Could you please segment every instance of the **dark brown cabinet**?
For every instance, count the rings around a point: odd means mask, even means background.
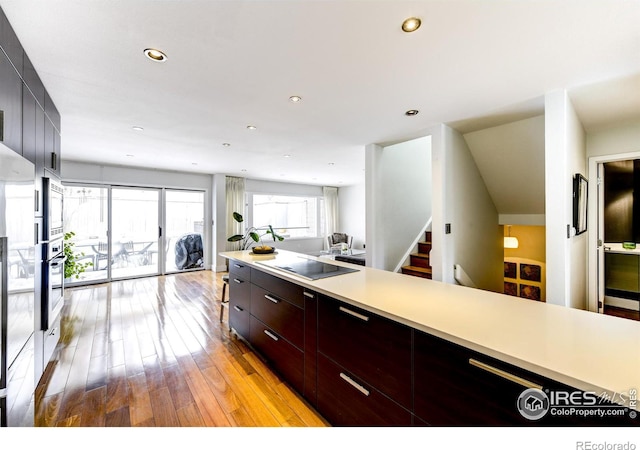
[[[636,425],[640,423],[629,418],[628,413],[623,416],[599,417],[595,415],[563,414],[548,413],[539,419],[531,420],[519,413],[518,404],[521,394],[528,389],[539,389],[545,393],[558,392],[576,396],[579,410],[583,392],[576,389],[534,373],[428,334],[416,330],[414,359],[415,375],[415,415],[431,425],[440,426],[456,425],[473,426],[535,426],[583,426]],[[603,402],[603,409],[607,409],[608,402]]]
[[[356,307],[321,295],[318,304],[318,351],[345,368],[406,408],[412,408],[412,376],[411,372],[412,350],[412,329],[406,326]]]
[[[299,349],[303,349],[304,339],[304,309],[297,306],[254,284],[251,289],[251,315],[257,318],[273,330],[286,339]]]
[[[231,260],[229,272],[229,324],[231,328],[235,330],[237,334],[249,340],[250,330],[250,310],[251,298],[250,267],[246,265]]]
[[[318,357],[318,383],[317,408],[331,424],[341,426],[410,426],[412,422],[411,413],[366,382],[337,364],[319,352]]]
[[[253,316],[250,316],[250,343],[258,352],[264,356],[272,367],[295,389],[299,392],[303,392],[304,382],[304,357],[302,351],[271,328]]]

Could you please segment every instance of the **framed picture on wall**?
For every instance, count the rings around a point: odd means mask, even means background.
[[[539,265],[531,264],[520,264],[520,278],[523,280],[533,281],[537,282],[541,282],[541,268]]]
[[[588,182],[586,178],[578,173],[574,175],[573,188],[573,225],[578,236],[587,230],[587,216]]]
[[[517,278],[517,264],[514,262],[506,262],[505,260],[504,265],[504,277],[507,278],[513,278],[513,279]]]

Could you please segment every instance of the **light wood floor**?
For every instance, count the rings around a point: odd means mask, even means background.
[[[36,426],[58,426],[137,427],[296,426],[322,427],[328,424],[275,374],[240,340],[228,332],[226,307],[223,324],[219,322],[220,300],[222,289],[221,275],[208,271],[130,280],[66,290],[61,341],[36,391]]]

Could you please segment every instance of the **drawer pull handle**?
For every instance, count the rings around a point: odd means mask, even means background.
[[[234,282],[238,283],[239,284],[243,283],[243,281],[236,278],[234,278]]]
[[[239,268],[244,268],[244,266],[239,264],[234,264],[234,267]]]
[[[359,391],[366,396],[369,396],[370,394],[369,390],[368,390],[358,383],[356,382],[347,375],[346,374],[341,372],[340,377],[348,383]]]
[[[280,302],[280,300],[268,294],[265,294],[264,297],[270,301],[276,304]]]
[[[468,363],[479,368],[495,375],[520,385],[527,388],[534,388],[542,390],[542,386],[525,379],[489,365],[479,361],[471,358]]]
[[[339,310],[343,312],[353,316],[366,322],[369,321],[369,317],[366,316],[358,313],[349,309],[348,309],[341,306],[340,305]]]
[[[240,307],[236,305],[234,305],[234,309],[239,312],[243,312],[244,311],[243,308]]]
[[[305,294],[303,295],[309,298],[315,298],[315,295],[313,293],[307,292],[306,291],[302,294]]]
[[[265,334],[269,337],[275,341],[278,341],[279,339],[276,335],[272,333],[268,330],[264,330],[264,334]]]

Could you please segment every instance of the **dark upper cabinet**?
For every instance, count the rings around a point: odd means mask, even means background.
[[[22,78],[23,73],[23,49],[17,37],[4,12],[0,8],[0,45]]]
[[[22,81],[11,64],[4,52],[0,51],[0,110],[1,114],[0,121],[1,125],[0,134],[0,141],[5,145],[21,155],[22,153]]]
[[[44,104],[45,112],[45,168],[52,172],[59,177],[60,175],[60,116],[48,93],[45,91],[45,106]]]
[[[45,99],[45,88],[30,60],[25,52],[23,60],[23,79],[28,88],[27,91],[30,91],[31,95],[35,98],[41,109],[44,109]]]

